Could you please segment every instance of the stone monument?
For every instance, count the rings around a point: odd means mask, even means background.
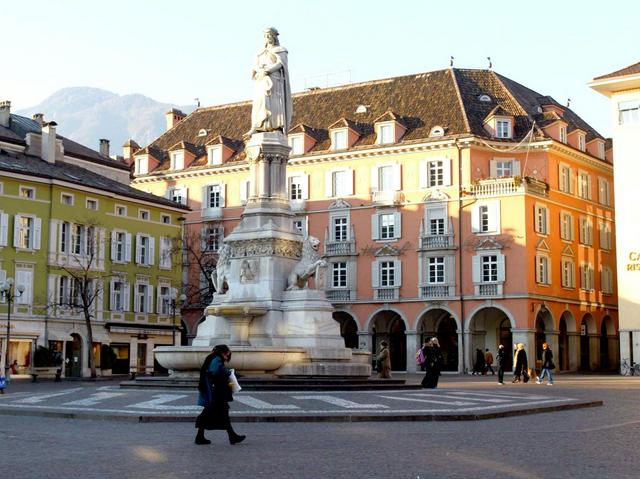
[[[190,347],[159,347],[155,349],[157,360],[175,376],[194,374],[213,345],[225,343],[234,351],[231,366],[244,373],[271,373],[280,376],[344,376],[367,377],[371,374],[370,353],[345,348],[338,324],[332,317],[333,308],[324,293],[326,266],[319,253],[320,241],[314,237],[303,238],[293,227],[294,220],[286,190],[286,170],[290,149],[286,136],[293,115],[287,61],[287,50],[279,45],[277,29],[269,28],[264,31],[265,46],[258,52],[252,74],[254,88],[250,131],[245,135],[247,160],[250,166],[250,193],[240,224],[225,238],[212,279],[217,291],[205,311],[206,319],[198,328],[197,336]]]

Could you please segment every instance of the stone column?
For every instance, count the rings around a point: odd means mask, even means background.
[[[129,363],[129,367],[135,369],[137,366],[138,341],[137,337],[132,336],[130,339]]]
[[[525,345],[525,349],[527,356],[529,367],[533,368],[535,364],[535,330],[529,329],[512,329],[512,333],[513,343],[514,346],[519,343],[523,343]],[[513,354],[512,350],[509,354]]]
[[[633,362],[635,363],[639,363],[640,361],[640,331],[635,330],[631,332],[632,336],[632,344]]]
[[[473,359],[474,361],[473,353],[472,334],[469,330],[463,332],[464,340],[464,349],[463,353],[464,357],[464,364],[463,373],[471,372],[473,369]]]
[[[458,342],[458,373],[464,373],[465,369],[464,361],[463,340],[463,331],[459,329],[457,330]]]
[[[420,371],[420,366],[416,364],[415,355],[416,351],[421,347],[420,342],[420,336],[416,330],[405,330],[406,340],[406,353],[407,369],[407,373],[415,373]]]
[[[579,369],[580,361],[580,336],[578,332],[568,332],[569,358],[569,371],[576,371]]]
[[[598,333],[594,334],[589,334],[589,348],[590,370],[598,370],[600,367],[600,337]]]

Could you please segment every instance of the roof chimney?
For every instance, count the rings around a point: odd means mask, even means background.
[[[128,139],[123,145],[123,156],[124,160],[127,164],[131,163],[133,155],[140,150],[140,146],[132,139]]]
[[[167,125],[167,130],[169,130],[175,126],[175,125],[186,117],[186,114],[180,110],[175,108],[173,108],[165,114]]]
[[[42,113],[35,113],[32,115],[32,119],[36,122],[42,127],[42,126],[44,123],[44,114]]]
[[[0,101],[0,126],[8,128],[10,125],[11,105],[11,101],[5,100],[7,101]]]
[[[107,139],[100,139],[99,142],[99,150],[101,155],[109,157],[110,141]]]
[[[56,151],[56,129],[57,123],[53,121],[43,124],[42,129],[42,158],[49,163],[55,163]]]

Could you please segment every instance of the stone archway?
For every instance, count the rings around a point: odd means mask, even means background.
[[[553,324],[553,320],[550,312],[545,306],[541,307],[536,316],[535,325],[535,360],[542,361],[543,345],[545,342],[552,343],[550,336],[554,329]],[[552,352],[555,349],[552,344]]]
[[[573,324],[574,321],[573,317],[569,311],[565,311],[562,315],[559,322],[558,349],[558,365],[559,370],[564,371],[570,370],[570,351],[571,353],[570,342],[568,324]]]
[[[613,371],[618,369],[619,345],[619,340],[616,332],[614,323],[611,317],[607,315],[602,320],[600,331],[600,367],[602,370]]]
[[[380,348],[380,343],[385,339],[389,344],[389,348],[391,360],[391,367],[393,371],[406,371],[407,367],[406,350],[407,352],[406,339],[406,326],[404,321],[400,315],[396,312],[391,310],[387,310],[376,313],[370,322],[373,336],[372,349],[372,354],[375,354]]]
[[[420,344],[433,337],[437,338],[441,348],[443,357],[443,371],[459,371],[459,340],[458,323],[448,310],[437,308],[428,310],[424,313],[418,322],[417,331],[420,338]]]
[[[339,323],[340,327],[340,333],[344,340],[346,348],[357,349],[359,346],[358,333],[358,329],[356,321],[349,313],[342,311],[335,311],[333,314],[333,319]]]
[[[504,310],[491,306],[478,309],[470,319],[468,327],[468,350],[466,353],[466,368],[471,369],[477,348],[484,352],[486,348],[495,354],[498,348],[499,344],[503,344],[505,348],[505,371],[512,370],[513,337],[512,333],[513,323]]]
[[[594,342],[590,339],[595,335],[597,341],[598,335],[596,328],[594,318],[590,313],[586,313],[581,320],[580,333],[580,370],[585,371],[590,371],[597,368],[594,362],[598,355],[593,351]],[[598,342],[595,342],[596,348],[599,346]]]

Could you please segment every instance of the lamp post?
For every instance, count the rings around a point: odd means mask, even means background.
[[[7,302],[7,324],[6,339],[4,359],[5,363],[5,369],[4,374],[6,379],[8,376],[8,372],[10,367],[8,354],[9,354],[10,331],[11,323],[11,312],[12,304],[16,297],[21,297],[25,289],[24,285],[18,285],[14,288],[15,280],[9,276],[4,283],[0,284],[0,292],[2,296]],[[16,288],[18,293],[15,293]]]
[[[172,341],[172,345],[175,346],[176,338],[176,309],[178,305],[178,301],[182,304],[186,299],[186,295],[181,293],[178,297],[178,292],[176,288],[171,288],[170,295],[170,303],[172,314],[172,335],[173,339]]]

